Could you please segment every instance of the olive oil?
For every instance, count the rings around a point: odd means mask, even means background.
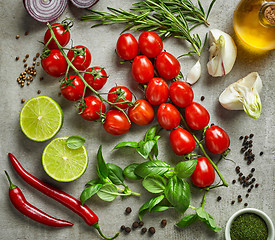
[[[255,48],[259,50],[270,50],[275,49],[275,1],[251,0],[242,0],[235,9],[233,17],[233,26],[235,31],[237,35],[240,39],[251,47]]]

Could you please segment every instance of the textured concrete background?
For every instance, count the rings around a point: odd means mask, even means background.
[[[133,125],[129,134],[116,137],[106,133],[98,123],[86,122],[77,115],[72,103],[59,96],[59,83],[57,79],[48,76],[42,71],[41,66],[37,68],[38,74],[32,85],[21,88],[15,80],[23,69],[22,60],[27,53],[32,57],[43,49],[41,43],[47,25],[35,21],[26,12],[21,1],[0,0],[1,29],[0,54],[1,97],[2,101],[0,118],[1,126],[1,141],[0,148],[2,173],[0,177],[1,200],[0,239],[10,240],[15,239],[100,239],[95,230],[85,224],[81,218],[53,200],[45,196],[28,185],[13,171],[7,157],[7,152],[12,152],[29,172],[40,178],[78,198],[86,182],[96,177],[95,156],[99,145],[103,143],[103,154],[107,162],[112,162],[124,167],[133,162],[139,162],[143,160],[131,149],[112,151],[113,146],[122,141],[131,141],[142,138],[147,128]],[[150,238],[148,234],[140,235],[140,229],[132,231],[129,235],[121,234],[118,239],[224,239],[224,228],[229,217],[236,211],[243,208],[246,201],[250,206],[263,210],[274,220],[274,156],[275,152],[274,95],[275,51],[259,55],[243,47],[234,35],[232,24],[232,15],[238,1],[224,1],[218,0],[209,16],[210,28],[218,28],[232,35],[236,41],[238,48],[238,57],[232,72],[227,76],[213,79],[207,74],[206,66],[208,55],[206,48],[202,55],[202,77],[194,87],[195,101],[199,102],[202,95],[206,97],[202,103],[210,112],[211,122],[219,125],[229,133],[231,140],[231,152],[228,157],[234,161],[222,161],[218,167],[229,184],[228,188],[218,188],[209,193],[206,200],[206,209],[215,219],[217,223],[223,230],[218,233],[212,232],[199,222],[185,229],[177,229],[174,225],[182,217],[173,211],[144,215],[145,227],[155,226],[156,234]],[[85,138],[90,161],[86,172],[82,177],[71,183],[59,183],[49,178],[42,168],[41,159],[42,151],[48,142],[36,143],[26,138],[19,128],[19,113],[22,106],[21,98],[29,99],[38,95],[37,90],[41,90],[41,95],[47,95],[58,101],[64,112],[64,124],[57,136],[79,135]],[[104,66],[110,77],[103,91],[107,91],[116,84],[129,86],[138,97],[142,96],[130,74],[130,64],[120,65],[114,50],[122,26],[107,26],[90,29],[91,22],[81,23],[79,17],[86,14],[86,10],[80,10],[70,4],[60,19],[71,17],[77,19],[71,32],[73,43],[86,45],[92,53],[92,65]],[[263,81],[263,88],[261,96],[263,110],[261,117],[257,120],[250,119],[243,111],[227,111],[218,104],[218,96],[228,85],[245,76],[252,71],[258,71]],[[94,197],[86,203],[99,215],[101,230],[110,237],[124,224],[129,226],[136,220],[139,207],[152,196],[141,187],[139,182],[127,182],[131,189],[142,193],[141,197],[118,198],[109,204]],[[39,208],[54,216],[76,223],[73,228],[56,229],[41,225],[20,214],[9,202],[7,181],[3,169],[8,171],[12,179],[22,190],[28,200]],[[236,165],[240,165],[243,172],[246,176],[252,167],[256,168],[255,176],[260,186],[252,191],[249,198],[245,199],[246,190],[238,184],[232,185],[232,180],[237,178],[235,171]],[[240,153],[241,143],[239,136],[255,133],[253,150],[257,159],[248,167]],[[169,144],[167,132],[162,132],[162,137],[159,142],[160,158],[174,165],[182,159],[172,153]],[[176,55],[186,53],[188,45],[183,41],[171,39],[164,41],[164,49]],[[124,0],[99,1],[94,9],[105,10],[107,6],[128,9],[134,1]],[[196,60],[191,58],[180,59],[183,75],[187,73]],[[192,206],[199,206],[202,196],[201,192],[192,187]],[[209,28],[202,26],[195,30],[203,37]],[[229,204],[240,194],[245,198],[242,203]],[[128,205],[132,207],[132,213],[126,216],[123,212]],[[168,221],[166,228],[160,228],[160,222],[165,217]],[[205,7],[209,5],[210,1],[202,1]],[[14,61],[16,56],[20,57],[19,62]],[[264,152],[263,156],[259,157],[260,150]],[[217,202],[218,195],[222,197],[221,201]],[[23,36],[26,31],[30,32],[28,36]],[[19,39],[14,39],[17,34],[21,35]],[[44,77],[44,81],[39,81],[39,77]]]

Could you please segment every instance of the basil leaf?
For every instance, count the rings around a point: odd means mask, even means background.
[[[166,182],[164,178],[158,175],[148,175],[142,182],[143,187],[148,191],[152,193],[160,193],[164,191],[166,184]]]
[[[73,149],[77,149],[83,146],[85,142],[85,139],[83,137],[77,136],[73,136],[69,137],[66,141],[66,144],[68,148]]]
[[[216,225],[214,218],[201,207],[200,207],[196,209],[196,212],[200,220],[204,222],[207,226],[207,227],[216,232],[220,231],[222,229],[217,226]]]
[[[100,190],[100,188],[104,185],[100,184],[95,184],[93,185],[92,185],[84,189],[81,194],[80,199],[82,204],[84,204],[84,202],[90,198]]]
[[[118,193],[117,187],[115,185],[109,184],[105,184],[107,185],[103,185],[99,191],[97,193],[98,197],[105,201],[112,201],[117,197]]]
[[[109,173],[109,169],[108,169],[104,159],[102,155],[102,145],[100,145],[100,146],[97,153],[97,171],[98,175],[100,178],[100,179],[104,180],[108,177]]]
[[[155,144],[152,150],[156,158],[158,155],[158,146],[157,142],[160,137],[161,136],[155,136],[154,138]]]
[[[136,168],[139,164],[138,163],[134,163],[129,165],[123,170],[123,173],[125,177],[132,180],[137,180],[142,178],[134,173],[136,172],[134,172]]]
[[[144,141],[147,142],[149,140],[153,140],[157,131],[158,127],[158,125],[156,125],[148,129],[145,135]]]
[[[197,214],[189,214],[191,215],[187,215],[180,220],[176,225],[179,227],[183,228],[188,226],[197,221],[198,219],[198,218]]]
[[[156,143],[152,140],[145,142],[144,141],[140,141],[139,143],[139,147],[136,149],[137,151],[143,158],[148,159],[149,155],[151,152],[153,148]]]
[[[183,178],[187,178],[191,176],[195,169],[196,168],[197,160],[187,160],[189,161],[184,161],[177,164],[175,168],[175,172],[178,177]]]
[[[164,199],[164,195],[161,195],[152,199],[151,200],[149,203],[149,209],[148,207],[149,212],[159,203]]]
[[[138,143],[136,142],[122,142],[118,144],[113,148],[116,149],[124,147],[128,147],[137,148],[138,147]]]
[[[170,165],[163,161],[157,160],[153,160],[155,161],[150,161],[144,162],[138,165],[135,170],[135,174],[143,178],[144,178],[148,175],[162,175],[166,173],[166,172],[170,170]]]
[[[87,185],[93,185],[101,183],[100,179],[92,179],[94,180],[90,180],[90,181],[85,184]]]
[[[108,176],[110,180],[111,180],[113,184],[119,185],[123,185],[124,178],[122,169],[118,166],[112,163],[107,163],[107,167],[109,170],[109,174]]]
[[[151,211],[160,211],[158,212],[167,210],[174,207],[166,206],[156,206],[152,208]]]
[[[176,176],[174,176],[169,179],[165,189],[164,193],[167,199],[176,209],[178,211],[183,214],[188,208],[190,203],[190,198],[191,196],[189,184],[187,182]]]
[[[159,196],[158,196],[154,198],[153,198],[146,202],[140,207],[139,212],[139,218],[141,221],[143,217],[146,213],[146,212],[150,211],[159,203],[163,200],[164,196],[165,195],[161,195]]]

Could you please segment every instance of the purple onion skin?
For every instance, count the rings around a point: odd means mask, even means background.
[[[99,0],[70,0],[73,5],[79,8],[87,8],[91,7],[96,4]]]

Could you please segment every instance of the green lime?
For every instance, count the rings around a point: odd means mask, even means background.
[[[88,155],[86,149],[83,145],[77,149],[72,149],[67,147],[66,143],[67,137],[59,137],[52,140],[45,148],[43,152],[42,158],[42,162],[44,169],[49,176],[58,181],[65,182],[69,182],[75,180],[81,176],[85,171],[87,167],[88,163]]]
[[[40,96],[38,97],[34,97],[28,100],[24,105],[21,110],[20,115],[20,125],[23,132],[29,139],[40,142],[48,140],[52,138],[60,129],[63,123],[63,113],[61,108],[58,103],[49,97],[45,96]]]

